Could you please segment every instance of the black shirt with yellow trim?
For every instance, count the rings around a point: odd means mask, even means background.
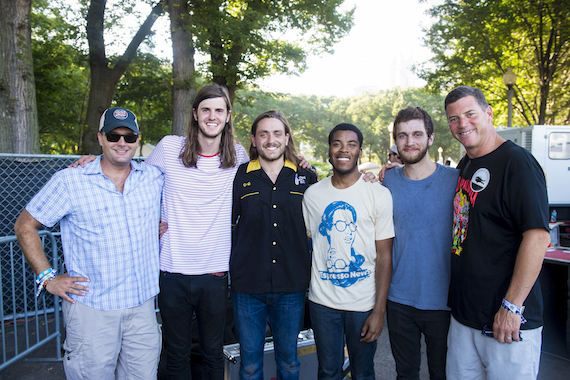
[[[258,293],[298,292],[307,290],[310,276],[311,257],[302,212],[302,201],[305,190],[318,179],[314,172],[304,169],[287,160],[274,184],[261,167],[259,159],[240,165],[235,178],[233,189],[232,236],[232,251],[230,261],[230,278],[232,291],[240,293]]]

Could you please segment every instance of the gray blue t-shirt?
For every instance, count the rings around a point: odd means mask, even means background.
[[[393,266],[392,279],[388,297],[390,301],[414,307],[423,310],[450,310],[447,305],[450,280],[450,268],[453,216],[453,201],[458,179],[458,170],[438,164],[435,172],[427,178],[417,181],[408,179],[403,172],[403,168],[397,168],[387,171],[383,184],[391,191],[393,202],[393,213],[395,233],[393,248]]]

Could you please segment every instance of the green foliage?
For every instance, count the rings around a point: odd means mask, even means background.
[[[297,146],[301,146],[303,154],[311,156],[313,161],[320,161],[328,168],[328,134],[336,124],[346,122],[356,125],[362,132],[364,137],[363,148],[363,160],[386,163],[388,151],[390,147],[390,135],[388,127],[399,110],[410,105],[422,107],[431,115],[434,122],[435,142],[429,153],[433,161],[438,159],[437,147],[442,147],[444,158],[452,157],[455,161],[459,161],[459,145],[449,132],[443,107],[443,96],[427,94],[418,89],[410,88],[402,89],[396,88],[372,94],[365,94],[355,97],[343,98],[308,96],[304,95],[298,96],[257,92],[249,90],[238,90],[234,107],[234,124],[238,140],[247,148],[249,148],[251,122],[260,114],[271,109],[279,109],[285,114],[292,128]]]
[[[160,139],[166,135],[171,134],[172,116],[172,71],[168,62],[159,59],[149,53],[138,53],[129,66],[120,81],[115,96],[116,105],[130,109],[137,115],[141,136],[141,144],[146,143],[157,144]]]
[[[56,154],[76,154],[80,143],[84,118],[84,111],[89,85],[89,71],[86,58],[82,51],[72,45],[77,37],[75,30],[66,20],[66,14],[64,5],[57,2],[62,8],[48,8],[48,1],[39,1],[34,3],[31,19],[33,32],[32,45],[38,114],[41,153]]]
[[[330,163],[326,162],[320,162],[312,161],[311,159],[310,163],[314,166],[316,170],[320,180],[324,178],[328,177],[332,175],[332,166]]]
[[[290,74],[304,71],[307,52],[329,52],[334,44],[347,34],[352,26],[353,10],[343,13],[338,12],[338,8],[345,0],[269,0],[265,1],[221,0],[195,0],[190,3],[190,31],[195,37],[196,48],[209,55],[210,60],[207,64],[207,70],[215,83],[226,85],[232,94],[242,85],[277,72]],[[291,37],[283,38],[284,34]]]
[[[506,102],[506,88],[501,78],[511,65],[519,76],[515,89],[514,107],[515,111],[515,124],[523,125],[538,124],[570,124],[570,95],[567,90],[570,77],[570,0],[503,0],[493,1],[471,0],[447,0],[441,5],[432,7],[429,14],[437,20],[426,33],[425,42],[435,55],[431,61],[415,68],[419,76],[426,80],[431,91],[437,93],[459,85],[469,85],[481,88],[496,111],[504,111]],[[495,111],[496,124],[506,124],[506,112],[501,115]]]

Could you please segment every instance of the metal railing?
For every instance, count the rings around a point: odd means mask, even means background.
[[[0,237],[0,249],[7,265],[3,265],[0,281],[0,328],[2,347],[2,355],[0,365],[0,371],[16,361],[22,358],[50,341],[55,340],[56,348],[55,357],[43,359],[33,359],[37,361],[55,361],[62,360],[61,351],[60,310],[60,298],[45,292],[39,298],[35,297],[36,282],[34,274],[26,263],[15,236]],[[59,233],[55,234],[48,231],[39,231],[45,250],[55,269],[60,269],[60,259],[56,237]],[[5,294],[5,289],[9,289],[9,295]]]

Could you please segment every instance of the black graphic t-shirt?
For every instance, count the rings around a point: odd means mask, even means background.
[[[492,326],[494,316],[499,309],[512,278],[516,257],[522,238],[522,233],[530,229],[543,228],[548,229],[548,204],[544,174],[539,164],[529,152],[508,140],[490,154],[472,160],[465,156],[458,166],[460,173],[454,201],[454,221],[449,302],[453,315],[459,322],[476,329],[481,329],[486,325]],[[529,321],[520,328],[529,329],[542,326],[542,297],[538,279],[525,302],[526,309],[523,316]]]

